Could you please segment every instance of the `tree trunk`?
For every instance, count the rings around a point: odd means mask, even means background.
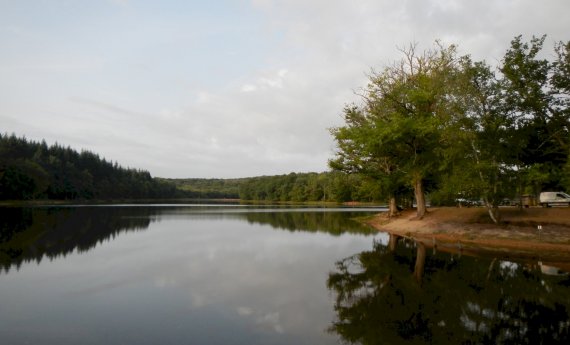
[[[484,198],[485,205],[487,209],[489,215],[492,220],[495,224],[499,224],[500,222],[500,215],[498,207],[494,207],[488,200],[488,198]]]
[[[424,216],[426,212],[426,208],[425,197],[423,187],[423,182],[421,177],[416,177],[414,183],[414,192],[416,201],[417,213],[417,218],[420,219]]]
[[[397,243],[400,237],[400,236],[393,234],[389,234],[389,238],[388,247],[390,252],[391,252],[395,251]]]
[[[391,218],[397,216],[399,212],[398,211],[397,206],[396,199],[394,195],[391,195],[389,199],[389,215],[388,213],[389,218]]]
[[[426,255],[426,249],[423,243],[417,243],[417,253],[414,271],[413,275],[417,282],[421,284],[424,271]]]

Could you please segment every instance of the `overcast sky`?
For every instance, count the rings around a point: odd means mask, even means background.
[[[431,47],[435,39],[458,44],[461,52],[494,64],[501,59],[512,38],[521,33],[527,41],[534,35],[548,34],[546,45],[550,54],[554,41],[570,41],[570,0],[465,0],[291,0],[161,1],[139,0],[0,0],[0,132],[7,133],[92,151],[124,166],[149,170],[154,177],[241,177],[327,170],[327,160],[333,156],[334,143],[327,128],[342,125],[342,105],[358,100],[353,92],[366,84],[366,74],[372,68],[379,69],[401,57],[397,49],[415,41],[423,49]]]

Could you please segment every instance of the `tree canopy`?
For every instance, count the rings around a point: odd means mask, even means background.
[[[101,158],[97,154],[87,151],[78,152],[68,147],[67,148],[57,144],[48,146],[44,140],[40,143],[17,137],[13,135],[0,135],[0,200],[59,199],[63,200],[82,199],[140,199],[173,198],[181,195],[174,185],[166,182],[153,179],[148,171],[125,168]]]
[[[435,48],[419,53],[414,45],[402,50],[402,59],[369,76],[369,82],[362,94],[362,103],[347,105],[343,111],[346,124],[331,130],[338,147],[335,157],[329,161],[331,168],[351,173],[358,172],[375,180],[386,199],[390,199],[390,213],[394,215],[397,197],[413,187],[418,217],[422,217],[426,211],[425,195],[429,193],[433,201],[448,202],[462,196],[484,201],[493,220],[499,222],[498,206],[504,198],[529,193],[537,194],[540,190],[569,188],[570,123],[569,102],[570,43],[557,43],[555,47],[556,58],[553,62],[541,57],[545,36],[526,42],[519,36],[513,39],[498,67],[492,68],[484,61],[473,61],[470,56],[460,56],[455,45],[445,46],[436,41]]]

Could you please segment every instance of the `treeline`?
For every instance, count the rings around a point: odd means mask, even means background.
[[[185,178],[181,179],[159,179],[174,185],[180,190],[183,191],[185,196],[188,198],[199,199],[238,199],[240,186],[247,180],[247,178],[237,179],[219,179],[211,178],[213,179],[201,178]]]
[[[292,173],[284,175],[266,176],[232,179],[165,179],[184,192],[188,198],[213,198],[240,199],[244,201],[260,201],[269,202],[273,201],[286,202],[313,202],[382,201],[377,184],[374,180],[358,174],[347,174],[340,172],[325,172],[321,173]]]
[[[0,134],[0,200],[24,200],[43,199],[66,200],[161,199],[185,198],[190,199],[240,199],[246,201],[320,202],[373,201],[382,201],[382,195],[376,181],[363,175],[338,172],[308,173],[292,173],[284,175],[229,179],[208,179],[200,178],[178,179],[152,178],[148,171],[124,168],[89,151],[78,151],[57,144],[48,146],[45,141],[39,142],[31,141],[13,134]]]
[[[0,200],[56,199],[61,200],[86,199],[141,199],[172,198],[184,195],[172,184],[152,178],[149,172],[142,170],[124,168],[115,163],[108,161],[89,151],[78,152],[68,147],[64,147],[57,144],[48,146],[45,141],[39,142],[32,141],[12,135],[0,134]]]
[[[322,173],[292,173],[285,175],[253,177],[247,179],[240,184],[239,193],[240,199],[245,200],[274,201],[289,201],[298,202],[321,201],[343,202],[350,201],[379,201],[381,196],[376,185],[373,180],[365,178],[360,175],[353,175],[337,172],[324,172]]]
[[[417,52],[414,45],[402,50],[404,56],[401,60],[371,74],[366,88],[362,90],[362,104],[348,104],[344,110],[345,125],[331,130],[338,145],[336,157],[330,161],[331,168],[349,173],[358,173],[375,180],[383,197],[390,200],[390,214],[396,214],[400,198],[413,190],[417,208],[417,216],[421,218],[426,213],[426,195],[430,195],[432,204],[453,202],[456,198],[482,199],[495,223],[500,221],[499,205],[504,199],[527,194],[537,195],[540,191],[570,189],[570,42],[555,44],[554,53],[543,52],[545,36],[525,42],[520,35],[514,38],[497,67],[491,67],[484,61],[473,61],[470,56],[460,56],[455,45],[445,46],[438,43],[433,50]]]

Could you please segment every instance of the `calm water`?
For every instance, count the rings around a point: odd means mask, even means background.
[[[356,213],[344,210],[230,207],[69,207],[65,208],[1,209],[2,229],[0,288],[0,344],[336,344],[337,336],[326,331],[334,317],[334,299],[326,286],[327,277],[338,259],[372,247],[373,232],[348,218],[371,213],[363,209]]]
[[[370,344],[441,343],[567,344],[570,330],[570,278],[560,267],[549,267],[532,260],[514,261],[498,257],[476,257],[438,252],[408,240],[389,238],[351,221],[350,217],[366,215],[377,210],[264,208],[232,206],[172,206],[155,206],[26,208],[0,208],[0,343],[7,344],[333,344],[345,342]]]

